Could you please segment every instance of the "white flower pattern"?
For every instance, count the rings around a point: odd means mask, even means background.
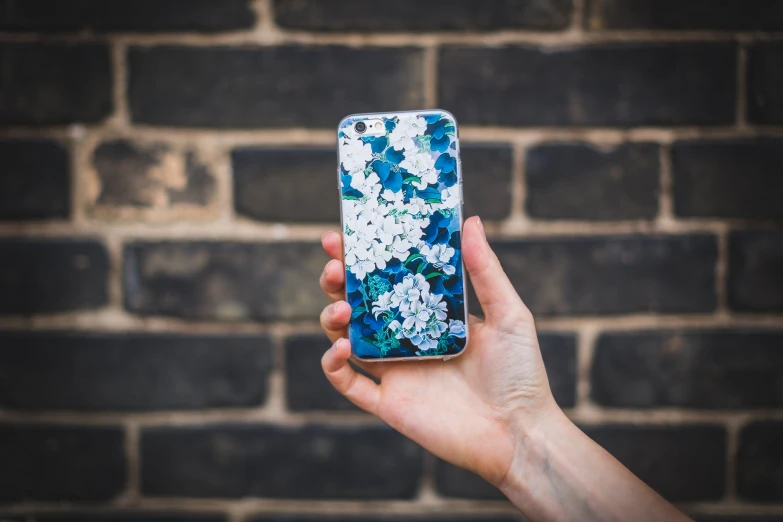
[[[355,306],[363,307],[366,314],[384,325],[376,335],[377,342],[386,346],[400,346],[401,341],[410,342],[418,355],[461,349],[456,340],[465,338],[464,309],[450,309],[441,282],[437,289],[430,284],[454,275],[462,264],[454,246],[444,242],[432,243],[441,226],[454,227],[459,234],[460,198],[459,185],[441,180],[436,160],[447,152],[437,152],[430,149],[429,125],[441,125],[453,130],[453,123],[438,113],[427,114],[405,114],[390,118],[384,143],[388,148],[381,152],[353,130],[350,122],[341,129],[340,144],[342,203],[346,268],[359,282]],[[378,276],[389,280],[385,291],[370,289],[370,282]],[[458,294],[448,294],[459,303],[464,303],[460,282]],[[436,134],[455,140],[453,132]]]

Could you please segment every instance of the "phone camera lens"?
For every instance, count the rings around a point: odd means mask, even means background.
[[[355,124],[355,130],[360,134],[365,132],[367,128],[365,123],[360,121]]]

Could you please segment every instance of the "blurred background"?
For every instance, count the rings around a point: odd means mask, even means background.
[[[319,331],[321,234],[339,227],[334,127],[348,113],[439,107],[455,113],[461,129],[466,215],[480,214],[511,280],[536,316],[543,354],[556,399],[575,422],[656,490],[702,521],[783,521],[783,57],[783,2],[776,0],[134,0],[0,0],[0,519],[18,521],[294,522],[307,520],[508,522],[520,519],[498,491],[475,476],[439,461],[337,396],[321,374],[320,357],[329,344]]]

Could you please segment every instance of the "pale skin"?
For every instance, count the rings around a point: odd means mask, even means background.
[[[323,248],[333,258],[325,267],[319,283],[333,303],[323,310],[320,323],[333,344],[322,358],[323,371],[334,387],[348,399],[442,459],[476,473],[500,489],[530,521],[583,520],[685,521],[691,520],[658,495],[576,427],[559,409],[552,395],[540,353],[533,317],[514,289],[487,241],[480,220],[474,217],[464,221],[462,239],[463,259],[486,319],[469,318],[469,345],[461,356],[449,361],[359,363],[363,369],[382,381],[378,384],[357,372],[347,362],[352,358],[350,343],[346,338],[351,309],[345,300],[345,273],[342,261],[342,237],[333,231],[322,237]]]

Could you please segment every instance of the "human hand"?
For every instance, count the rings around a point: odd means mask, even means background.
[[[447,362],[436,360],[426,361],[365,363],[353,358],[353,362],[380,380],[380,385],[356,371],[347,363],[351,357],[350,343],[346,338],[351,309],[345,300],[345,270],[342,260],[342,236],[334,232],[326,233],[322,240],[324,249],[333,259],[327,264],[321,277],[321,286],[332,302],[321,314],[321,325],[334,345],[323,355],[322,364],[326,376],[337,390],[359,407],[373,414],[442,459],[475,472],[497,486],[502,484],[527,433],[543,420],[560,412],[552,396],[540,352],[532,315],[520,299],[486,240],[480,220],[476,217],[464,221],[462,236],[463,259],[485,316],[484,320],[471,316],[469,320],[469,343],[462,355]]]

